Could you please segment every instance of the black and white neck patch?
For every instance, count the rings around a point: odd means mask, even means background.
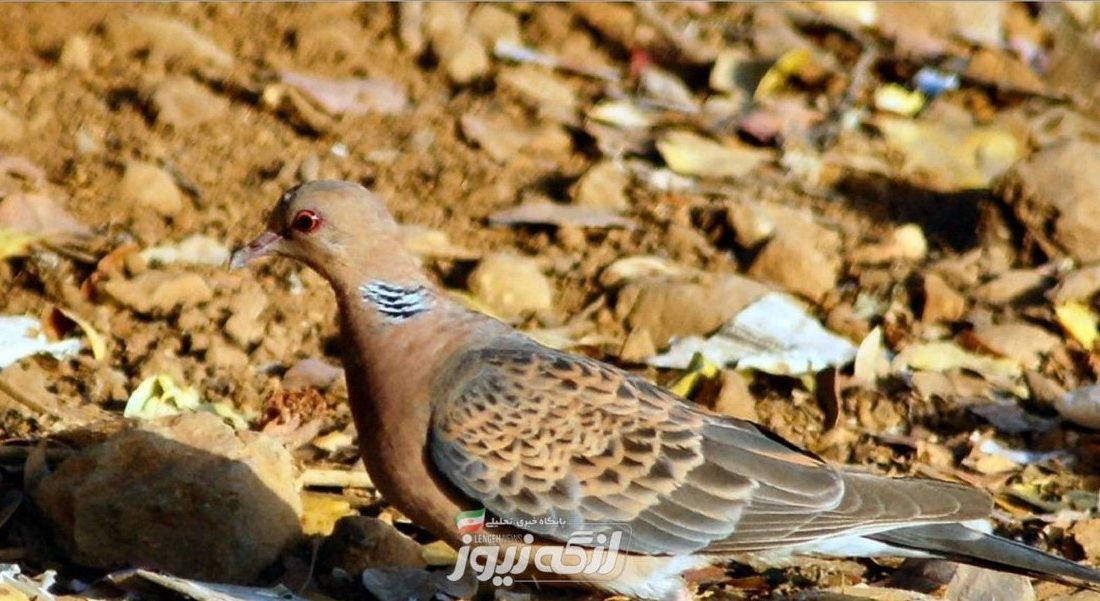
[[[364,301],[370,304],[388,321],[392,323],[399,323],[430,310],[434,304],[434,298],[432,292],[426,287],[422,285],[412,286],[404,286],[382,281],[372,281],[360,286],[359,290]]]

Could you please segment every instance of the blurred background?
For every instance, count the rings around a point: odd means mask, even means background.
[[[265,214],[285,188],[305,180],[334,178],[358,181],[381,193],[404,226],[405,241],[439,283],[467,305],[514,324],[547,345],[591,355],[629,368],[719,412],[757,420],[830,459],[884,472],[964,481],[997,495],[999,531],[1077,560],[1100,562],[1097,455],[1100,450],[1096,293],[1100,288],[1099,14],[1096,3],[845,3],[683,4],[355,4],[3,5],[0,9],[0,445],[0,590],[15,599],[48,594],[165,595],[181,582],[113,571],[133,565],[181,577],[264,586],[280,583],[315,596],[362,598],[361,571],[372,595],[408,599],[449,587],[424,566],[445,566],[455,555],[380,500],[358,462],[340,363],[335,307],[327,284],[306,268],[277,259],[238,273],[224,267],[230,251],[262,230]],[[810,562],[791,570],[716,569],[694,576],[702,591],[733,599],[803,594],[870,581],[882,600],[906,587],[953,598],[1098,599],[1100,595],[1006,577],[981,580],[970,571],[894,570],[895,563]]]

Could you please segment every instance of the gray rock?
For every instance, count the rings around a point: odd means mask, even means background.
[[[268,438],[252,432],[237,433],[212,413],[195,413],[147,422],[115,435],[101,443],[84,448],[39,482],[31,492],[33,501],[52,526],[55,541],[75,564],[107,569],[136,565],[161,569],[178,576],[220,582],[250,582],[300,535],[299,516],[301,510],[290,453]]]

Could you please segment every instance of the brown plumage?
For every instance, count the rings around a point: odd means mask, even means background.
[[[1100,573],[960,524],[990,516],[991,497],[973,488],[934,480],[896,479],[844,471],[749,422],[711,413],[621,369],[595,360],[546,348],[499,322],[465,309],[442,294],[401,247],[396,226],[380,199],[355,183],[323,181],[304,184],[283,194],[270,218],[268,231],[234,254],[236,267],[262,255],[279,254],[305,262],[331,282],[339,305],[347,378],[364,461],[379,490],[397,509],[453,545],[463,544],[453,521],[456,513],[480,507],[536,536],[535,546],[558,546],[579,530],[601,533],[627,532],[621,572],[595,583],[606,590],[652,599],[682,598],[686,593],[678,572],[734,557],[775,561],[790,553],[945,557],[1017,572],[1077,582],[1100,583]]]

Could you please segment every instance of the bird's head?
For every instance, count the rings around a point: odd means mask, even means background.
[[[301,184],[290,189],[281,196],[269,217],[266,231],[233,253],[230,262],[231,268],[240,268],[259,257],[277,255],[301,261],[332,280],[343,267],[351,265],[364,269],[383,259],[382,255],[391,260],[402,253],[397,226],[380,198],[362,186],[346,181],[322,180]]]

